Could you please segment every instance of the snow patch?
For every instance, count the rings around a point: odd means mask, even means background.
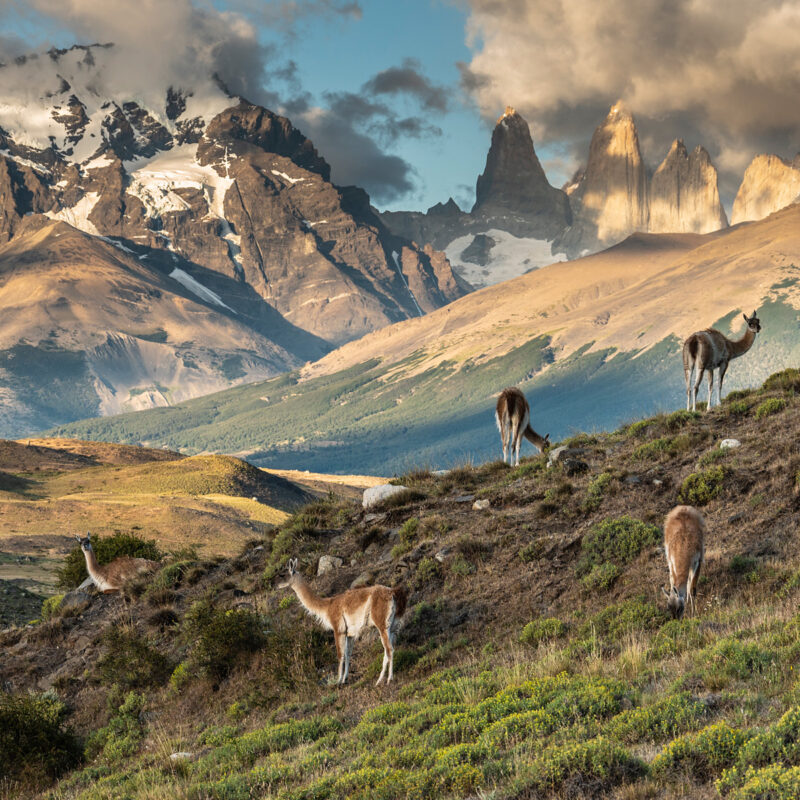
[[[423,316],[423,313],[412,291],[411,291],[407,281],[402,271],[399,258],[399,253],[396,251],[392,251],[391,255],[395,265],[397,272],[409,294],[418,312],[420,317]]]
[[[553,255],[552,241],[518,237],[497,228],[479,232],[495,240],[495,245],[490,249],[488,265],[482,266],[465,261],[461,258],[461,254],[472,242],[476,233],[471,233],[453,240],[444,250],[454,270],[474,287],[479,288],[491,285],[515,278],[527,272],[566,259],[562,254]]]
[[[95,236],[99,236],[99,232],[95,226],[88,218],[99,199],[100,195],[96,192],[91,192],[83,196],[72,208],[63,208],[57,212],[48,211],[44,213],[48,218],[65,222],[80,230]]]
[[[293,178],[283,172],[274,169],[270,171],[273,174],[280,177],[292,185],[296,183],[304,181],[306,179],[303,177],[297,178]]]
[[[203,300],[228,310],[235,314],[236,312],[226,304],[222,300],[217,294],[200,283],[182,269],[176,268],[170,273],[170,277],[180,283],[191,292]]]

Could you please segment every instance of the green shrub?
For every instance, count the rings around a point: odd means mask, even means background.
[[[386,511],[402,507],[426,499],[426,494],[416,489],[408,488],[387,497],[374,506],[376,511]]]
[[[654,525],[626,516],[616,519],[606,519],[595,525],[582,540],[582,554],[578,564],[578,574],[586,574],[595,565],[610,561],[621,566],[630,562],[643,550],[659,543],[662,538],[661,530]]]
[[[240,661],[263,646],[265,639],[259,615],[248,610],[215,608],[210,600],[196,602],[189,610],[185,619],[185,630],[188,641],[195,643],[191,652],[191,663],[205,675],[214,681],[222,681]]]
[[[461,555],[457,555],[450,564],[450,572],[455,575],[462,577],[467,576],[476,572],[476,567],[468,560]]]
[[[126,556],[144,558],[152,560],[158,560],[163,557],[154,540],[143,539],[134,534],[117,532],[108,537],[92,536],[92,547],[99,564],[104,565],[119,557]],[[77,542],[65,558],[63,564],[57,569],[58,585],[63,588],[70,589],[74,588],[81,584],[88,576],[85,565],[85,556]]]
[[[756,642],[744,642],[729,636],[719,640],[700,654],[700,661],[706,665],[706,679],[710,682],[717,682],[720,677],[744,680],[752,677],[754,673],[762,673],[779,660],[776,652],[763,647]]]
[[[525,545],[520,549],[518,554],[523,563],[530,563],[538,559],[543,555],[545,544],[545,538],[534,540]]]
[[[772,765],[762,769],[748,769],[744,777],[744,782],[741,787],[732,791],[729,796],[731,800],[796,800],[800,795],[800,767],[785,768],[778,765]],[[720,793],[725,791],[720,787]]]
[[[700,418],[701,414],[695,411],[695,412],[684,410],[678,410],[668,415],[665,421],[667,428],[671,431],[676,431],[684,427],[692,421]]]
[[[657,701],[651,705],[625,711],[610,720],[606,728],[608,734],[624,742],[633,744],[645,741],[661,742],[674,737],[696,726],[707,714],[707,707],[688,692],[683,692]]]
[[[59,615],[60,607],[64,597],[64,594],[58,594],[45,598],[42,603],[41,616],[42,620],[49,620]]]
[[[531,789],[544,794],[549,794],[556,791],[565,784],[591,786],[595,791],[612,787],[643,774],[644,766],[641,761],[632,757],[624,747],[603,737],[599,737],[585,742],[571,742],[548,747],[527,767],[520,768],[522,773],[511,785],[511,796],[528,796]]]
[[[97,671],[102,681],[107,684],[117,684],[125,689],[131,689],[164,684],[171,674],[173,667],[168,658],[161,653],[145,638],[140,636],[131,628],[114,626],[107,629],[101,638],[107,652],[97,661]]]
[[[642,438],[645,434],[647,430],[655,421],[651,419],[640,420],[629,425],[626,431],[628,435],[638,438]]]
[[[87,741],[87,753],[91,758],[101,754],[103,759],[110,762],[116,762],[134,755],[139,749],[144,738],[145,728],[141,715],[146,703],[144,696],[131,691],[125,698],[115,714],[106,726],[92,733]]]
[[[421,560],[417,566],[414,578],[414,586],[417,588],[423,588],[429,585],[438,579],[441,574],[441,566],[434,558],[426,557]]]
[[[407,543],[413,542],[416,538],[419,526],[419,520],[415,517],[411,517],[403,523],[399,531],[399,537],[402,542]]]
[[[579,635],[586,637],[594,634],[606,638],[612,642],[620,642],[630,631],[653,630],[663,624],[668,618],[666,612],[657,607],[643,597],[629,599],[619,603],[610,605],[584,622],[580,628]]]
[[[695,734],[686,734],[673,740],[664,749],[652,762],[651,771],[657,776],[690,775],[695,782],[703,783],[719,775],[722,771],[735,763],[739,755],[740,750],[749,737],[747,733],[731,727],[725,721],[708,726]]]
[[[295,529],[291,526],[283,527],[278,531],[273,540],[271,546],[270,554],[263,573],[263,578],[266,583],[270,583],[277,575],[285,569],[295,546]]]
[[[751,403],[745,400],[739,400],[729,401],[730,396],[726,399],[727,401],[726,410],[729,415],[734,416],[743,416],[747,414],[751,407]]]
[[[667,621],[655,632],[650,641],[650,647],[648,651],[648,658],[654,661],[658,661],[666,657],[676,655],[691,650],[698,650],[702,645],[704,640],[700,620],[694,619],[671,620]]]
[[[636,448],[632,454],[631,458],[640,461],[647,461],[656,460],[663,456],[674,454],[673,439],[669,437],[663,437],[646,442]]]
[[[796,368],[787,368],[768,377],[764,382],[762,388],[766,391],[780,390],[785,392],[800,393],[800,371]]]
[[[0,778],[33,787],[42,785],[45,779],[53,779],[80,763],[82,755],[81,745],[70,729],[64,724],[68,713],[65,705],[54,696],[48,694],[36,695],[15,695],[0,691]]]
[[[706,467],[724,459],[730,454],[730,450],[717,447],[703,454],[698,460],[698,467]]]
[[[720,495],[727,472],[724,466],[717,466],[706,470],[688,475],[683,482],[679,495],[679,501],[688,505],[703,506]]]
[[[520,636],[520,642],[534,646],[545,641],[550,641],[564,636],[567,631],[567,625],[559,619],[555,618],[544,618],[533,620],[525,625]]]
[[[753,770],[775,764],[786,766],[795,766],[800,764],[800,707],[796,706],[786,712],[775,724],[753,736],[741,748],[736,765],[724,773],[717,785],[721,793],[748,782],[748,774]]]
[[[581,578],[581,584],[584,591],[590,593],[600,590],[607,591],[614,583],[619,576],[620,570],[613,562],[605,562],[602,564],[596,564],[591,568],[590,572]]]
[[[758,561],[754,558],[736,553],[731,559],[728,566],[729,571],[736,575],[742,576],[750,574],[758,569]]]
[[[613,483],[614,478],[611,472],[603,472],[591,480],[587,487],[587,495],[583,505],[584,511],[595,511],[600,507],[603,498],[609,491]]]
[[[783,398],[769,398],[759,405],[757,407],[755,413],[756,420],[778,413],[787,407],[787,401]]]

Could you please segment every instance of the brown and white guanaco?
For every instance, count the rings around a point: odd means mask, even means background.
[[[85,538],[75,535],[85,556],[87,571],[98,590],[104,593],[112,593],[121,590],[128,581],[138,576],[155,570],[160,566],[159,562],[146,559],[126,556],[120,557],[104,565],[99,565],[91,543],[90,534],[88,532]]]
[[[665,553],[670,575],[670,591],[662,587],[663,592],[667,598],[668,607],[674,619],[682,617],[688,600],[694,614],[694,600],[697,582],[704,559],[704,545],[706,530],[706,524],[700,512],[692,506],[680,505],[672,509],[665,519],[664,530],[664,539]]]
[[[549,433],[542,438],[530,425],[530,407],[523,393],[517,387],[508,387],[500,393],[496,406],[496,422],[501,436],[504,461],[514,462],[512,466],[519,466],[519,454],[522,438],[526,438],[542,452],[549,447]]]
[[[718,368],[717,395],[717,405],[721,404],[722,383],[730,361],[746,353],[753,345],[756,335],[762,329],[755,310],[750,318],[743,314],[747,327],[741,339],[735,340],[729,339],[716,329],[707,329],[693,333],[683,343],[683,360],[687,397],[687,410],[696,410],[697,393],[703,378],[704,371],[708,371],[708,395],[707,412],[712,407],[714,370]],[[692,371],[696,371],[696,376],[693,382]]]
[[[381,585],[352,589],[325,599],[314,592],[298,570],[298,563],[295,557],[288,562],[288,581],[279,584],[279,588],[292,588],[307,612],[326,628],[333,631],[338,659],[338,685],[345,684],[349,671],[350,657],[353,643],[368,625],[373,625],[378,630],[384,650],[383,666],[376,685],[380,685],[386,676],[387,685],[393,678],[394,622],[404,614],[407,601],[407,591],[401,586],[391,588]]]

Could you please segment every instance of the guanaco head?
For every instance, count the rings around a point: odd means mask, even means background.
[[[90,534],[88,531],[85,538],[78,535],[74,536],[79,543],[82,551],[87,552],[92,552],[92,546],[90,538]]]
[[[297,581],[301,579],[301,576],[298,570],[298,558],[291,558],[288,563],[288,580],[285,581],[278,584],[278,588],[290,588],[294,586]]]
[[[749,317],[745,314],[743,314],[744,319],[747,324],[749,329],[754,333],[759,333],[761,329],[760,322],[756,315],[755,309],[751,317]]]
[[[680,595],[677,589],[673,587],[669,590],[665,586],[661,589],[667,600],[667,605],[669,610],[672,615],[673,619],[679,619],[683,616],[685,608],[685,601]]]

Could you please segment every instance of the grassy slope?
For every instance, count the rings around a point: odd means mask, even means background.
[[[172,407],[116,417],[89,420],[59,429],[59,434],[114,441],[155,443],[188,452],[207,451],[242,452],[260,466],[285,467],[298,464],[317,471],[394,474],[422,464],[442,468],[464,460],[482,461],[498,452],[497,436],[491,424],[497,387],[518,385],[527,393],[533,409],[535,429],[556,439],[580,429],[610,429],[642,415],[682,406],[684,394],[679,342],[672,336],[644,352],[586,352],[586,347],[540,372],[552,359],[548,337],[538,337],[502,356],[484,362],[477,358],[458,365],[445,363],[409,377],[417,357],[413,356],[389,367],[373,361],[334,374],[298,383],[293,375],[235,389]],[[782,364],[798,362],[798,311],[780,299],[763,301],[758,311],[766,332],[746,356],[732,364],[726,380],[726,390],[756,385]]]
[[[39,629],[6,633],[6,644],[17,643],[0,669],[0,678],[19,690],[53,683],[74,710],[71,722],[84,734],[112,719],[85,768],[60,781],[53,798],[456,798],[481,792],[483,797],[735,798],[796,797],[800,703],[798,504],[800,377],[796,372],[764,391],[736,395],[709,415],[676,414],[649,419],[610,434],[575,437],[591,470],[572,478],[536,457],[515,470],[495,462],[437,477],[422,471],[403,477],[418,492],[369,522],[354,501],[330,499],[311,506],[236,560],[199,563],[170,593],[148,592],[127,608],[127,631],[179,666],[168,684],[165,674],[137,688],[147,713],[141,717],[115,713],[123,695],[111,684],[127,678],[97,662],[105,648],[97,633],[119,616],[120,600],[102,597],[80,618],[57,619]],[[296,553],[309,576],[323,552],[343,557],[345,567],[313,582],[323,594],[344,589],[359,575],[388,584],[401,580],[411,589],[411,606],[398,638],[396,683],[385,689],[373,688],[381,651],[373,637],[355,646],[352,685],[340,691],[324,685],[334,667],[331,641],[274,585],[289,555]],[[710,528],[696,617],[672,622],[664,615],[660,587],[667,579],[658,526],[691,475]],[[232,672],[207,678],[186,615],[193,602],[213,596],[215,607],[249,609],[266,633],[255,653],[235,658],[222,622],[209,642],[225,642]],[[491,500],[484,513],[457,499],[466,493]],[[722,452],[717,443],[733,435],[742,447]],[[178,750],[196,754],[178,764],[168,756]],[[86,636],[81,654],[63,657]],[[619,522],[627,514],[640,522]]]
[[[220,455],[185,458],[176,453],[101,443],[46,440],[0,441],[0,511],[4,523],[0,532],[0,580],[16,582],[19,586],[41,592],[52,591],[54,565],[71,545],[73,535],[87,530],[104,535],[116,531],[145,531],[167,550],[195,545],[208,555],[236,553],[241,544],[272,525],[280,524],[290,511],[309,500],[308,492],[280,476],[271,476],[238,459]],[[30,601],[21,605],[28,612]]]

